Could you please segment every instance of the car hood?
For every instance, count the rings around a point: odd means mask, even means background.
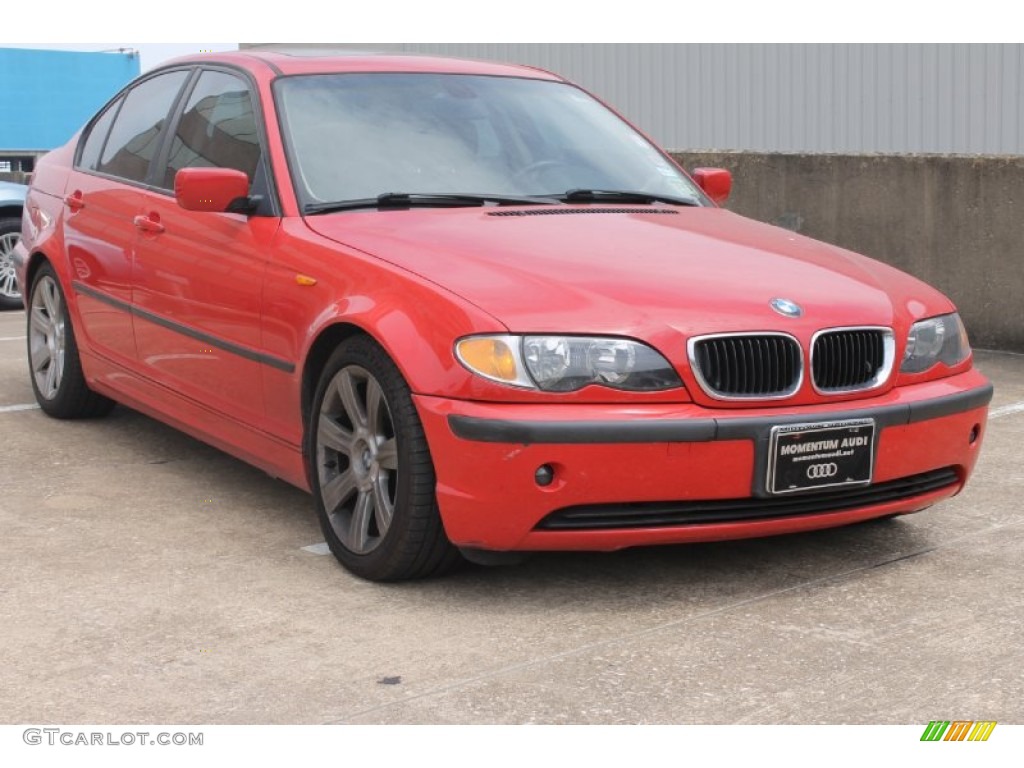
[[[710,332],[780,330],[797,334],[838,325],[904,326],[917,317],[949,311],[952,305],[941,294],[902,272],[860,255],[719,209],[651,207],[623,213],[605,206],[537,208],[477,208],[350,212],[306,218],[308,226],[323,236],[392,263],[440,285],[478,306],[514,332],[557,332],[625,335],[651,339],[669,328],[687,336]],[[804,312],[799,319],[780,316],[768,304],[775,297],[798,303]]]
[[[0,181],[0,203],[11,202],[24,202],[28,188],[26,186],[10,182]]]

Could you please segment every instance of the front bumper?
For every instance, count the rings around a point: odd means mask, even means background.
[[[900,388],[867,400],[810,406],[725,411],[684,404],[642,406],[478,403],[417,395],[415,399],[431,449],[437,475],[437,498],[448,537],[457,545],[488,550],[611,550],[640,545],[747,538],[826,528],[886,515],[917,511],[961,491],[972,471],[982,442],[992,387],[979,372],[972,370],[954,377]],[[789,505],[776,515],[765,489],[769,437],[773,426],[834,421],[872,417],[876,424],[875,466],[871,488],[888,489],[896,481],[946,470],[947,483],[917,485],[910,495],[867,494],[851,508],[852,488],[837,489],[796,514]],[[672,506],[694,508],[694,501],[716,504],[721,500],[747,500],[748,518],[723,522],[657,523],[688,518],[638,516],[636,525],[629,524],[631,509]],[[566,509],[596,505],[617,509],[613,527],[551,529],[550,520]],[[545,463],[554,469],[554,482],[544,487],[535,482],[536,469]]]

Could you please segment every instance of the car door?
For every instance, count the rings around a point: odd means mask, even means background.
[[[142,205],[142,191],[165,124],[189,75],[189,70],[177,70],[155,76],[138,84],[102,112],[87,128],[66,189],[63,229],[73,289],[79,311],[81,331],[86,337],[89,348],[128,366],[135,365],[136,351],[130,306],[132,266],[138,234],[134,219]]]
[[[269,192],[252,90],[245,79],[230,72],[207,68],[200,73],[177,116],[138,215],[142,218],[132,277],[136,340],[141,371],[148,377],[241,422],[258,426],[263,417],[262,366],[278,362],[261,353],[261,318],[262,292],[270,242],[279,224]],[[176,171],[190,167],[229,167],[248,174],[253,194],[263,200],[252,214],[185,211],[172,196]]]

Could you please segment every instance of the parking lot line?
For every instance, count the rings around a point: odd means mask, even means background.
[[[14,341],[25,340],[27,337],[23,335],[23,336],[0,337],[0,341]]]
[[[1000,418],[1006,416],[1024,412],[1024,401],[1013,403],[991,410],[989,414],[989,420]]]
[[[325,542],[315,544],[301,547],[302,550],[315,555],[330,555],[330,550],[328,544]]]
[[[4,406],[0,406],[0,413],[24,411],[38,409],[40,405],[32,403],[34,404],[19,404]]]

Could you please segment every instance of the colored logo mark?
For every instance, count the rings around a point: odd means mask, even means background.
[[[802,308],[797,304],[790,300],[782,298],[773,298],[769,303],[772,309],[778,313],[788,317],[800,317],[802,314]]]
[[[920,741],[987,741],[997,723],[996,721],[930,721],[921,737]]]

